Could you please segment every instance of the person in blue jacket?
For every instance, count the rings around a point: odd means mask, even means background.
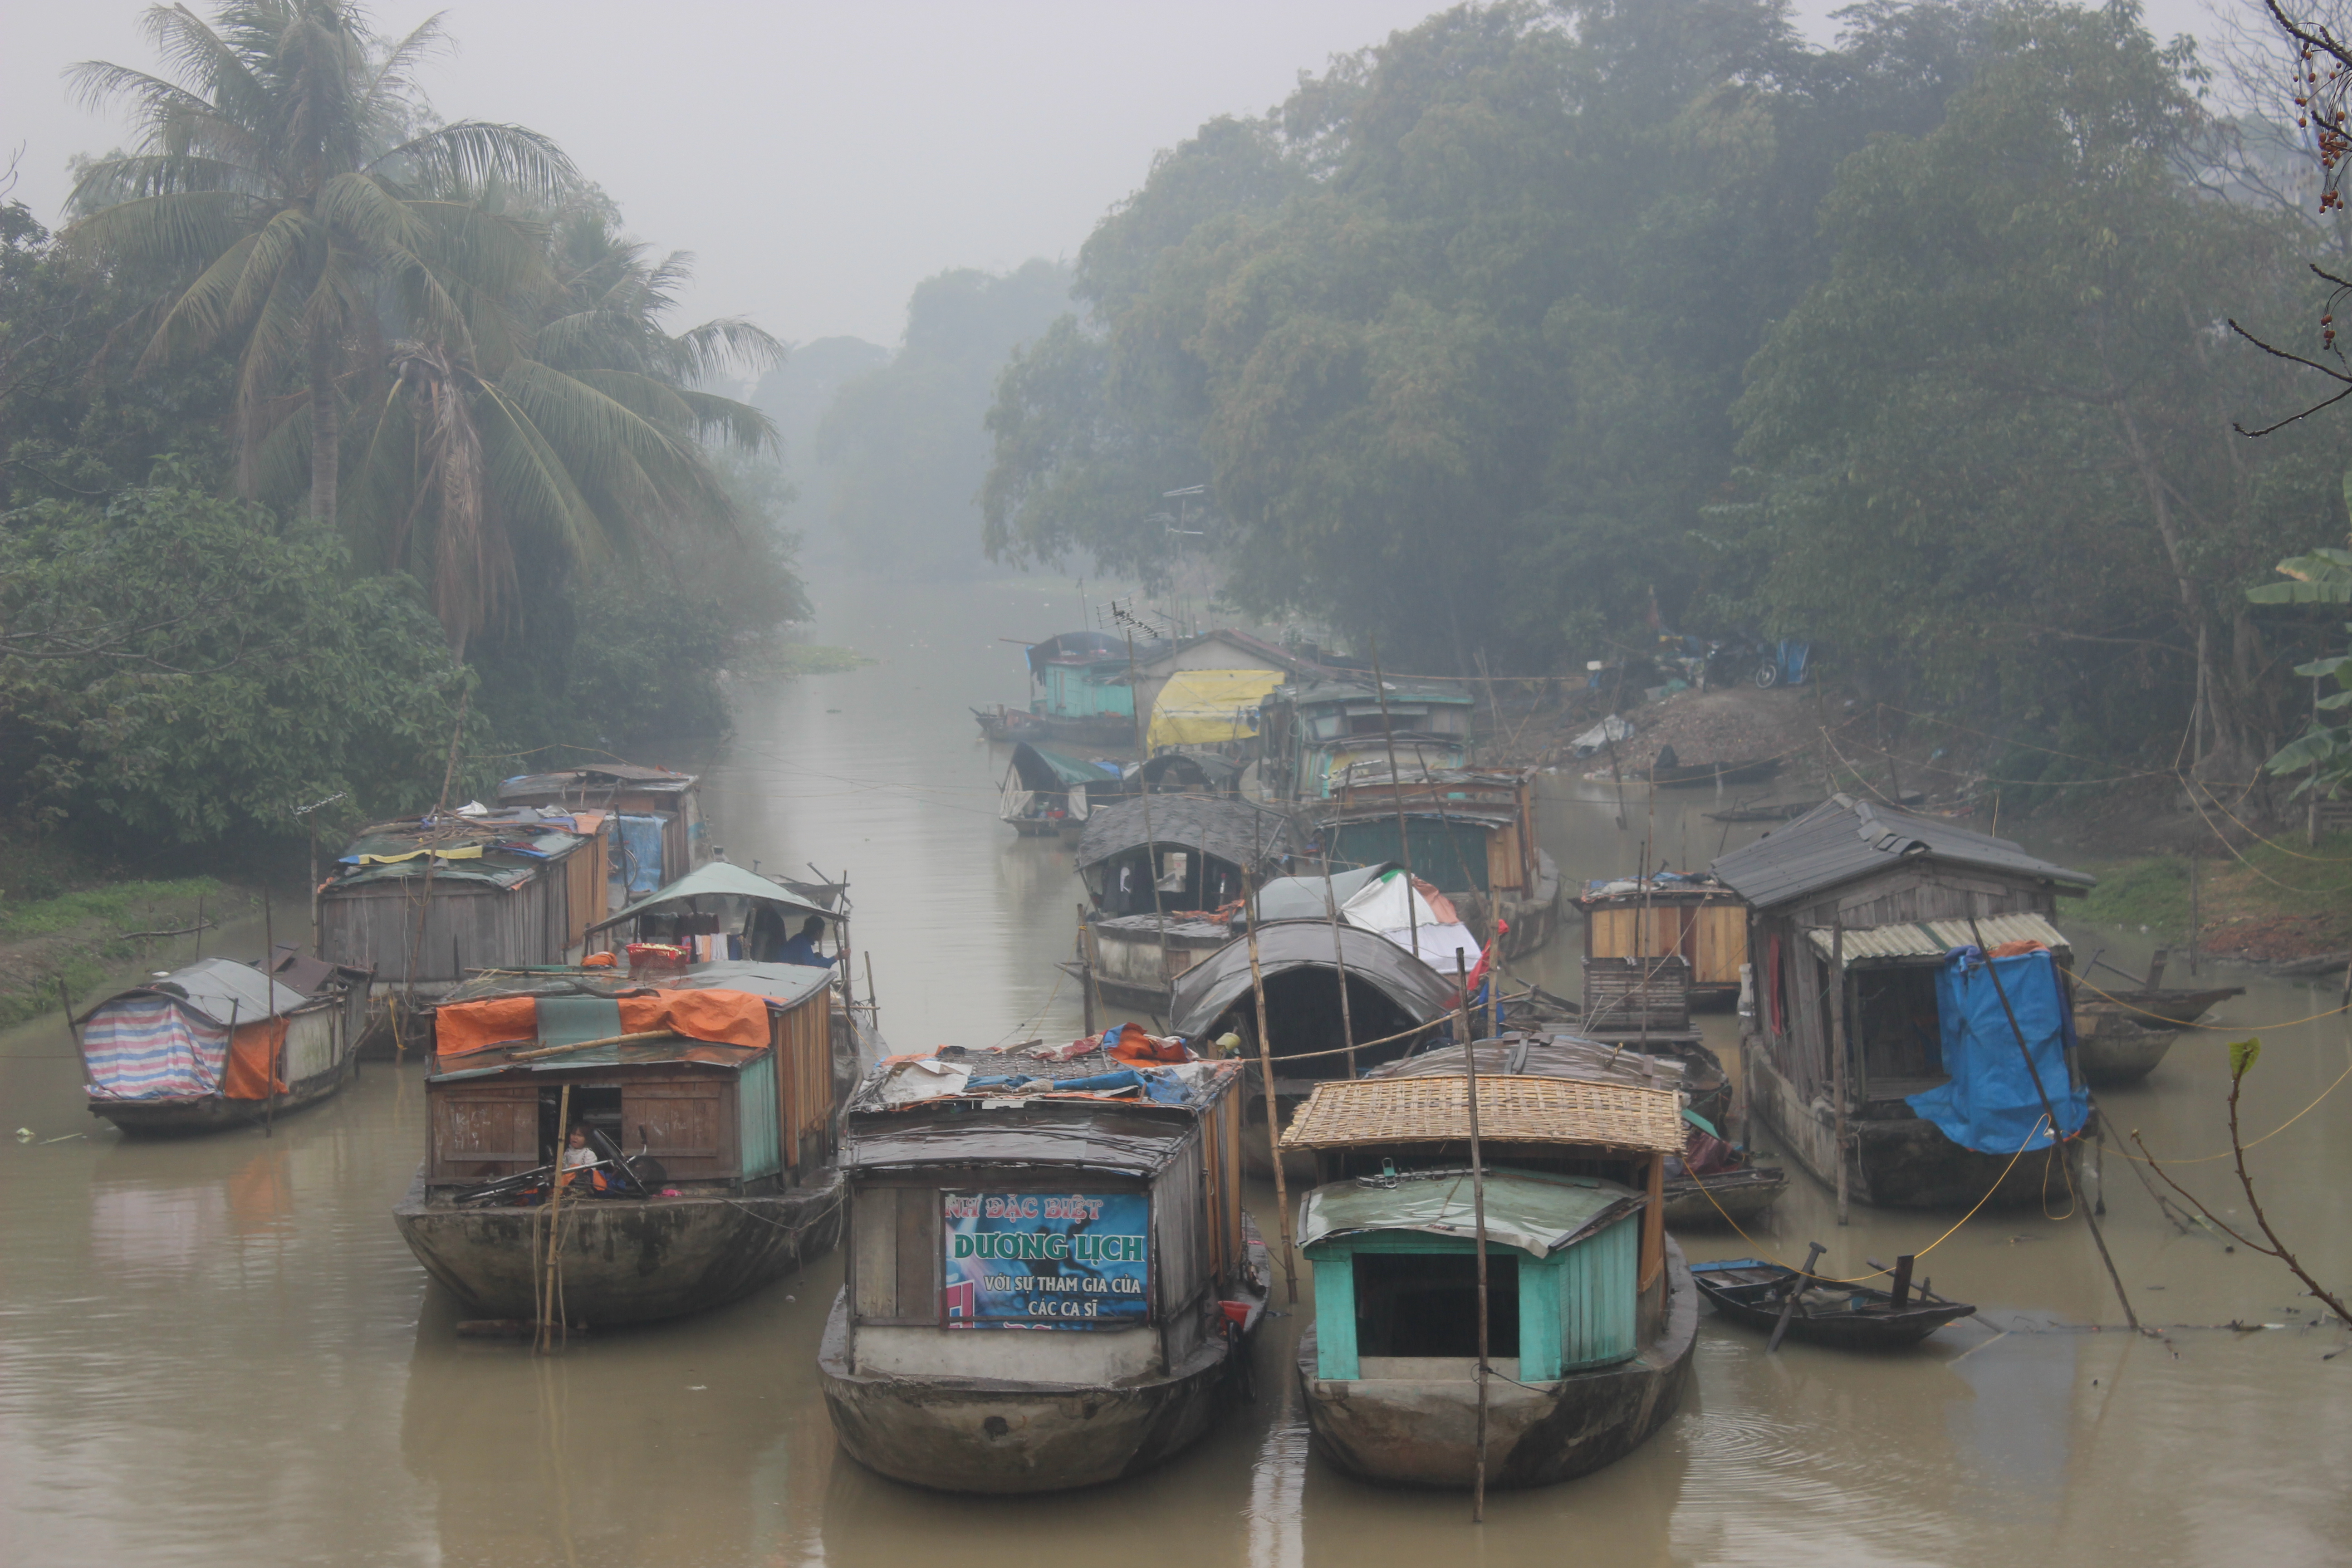
[[[828,957],[819,951],[818,943],[823,932],[824,921],[820,917],[811,916],[803,923],[798,934],[783,944],[778,951],[774,962],[815,966],[829,966],[837,961],[838,955]]]

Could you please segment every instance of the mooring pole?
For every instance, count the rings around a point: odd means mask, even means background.
[[[1255,1005],[1256,1029],[1271,1163],[1277,1199],[1278,1224],[1288,1301],[1295,1305],[1298,1299],[1290,1215],[1279,1140],[1278,1104],[1268,1032],[1267,1009],[1259,955],[1258,931],[1257,871],[1254,867],[1245,875],[1248,908],[1247,948]]]
[[[1975,915],[1969,916],[1972,942],[1984,956],[1987,973],[2033,1083],[2050,1125],[2053,1151],[2059,1151],[2063,1167],[2063,1135],[2055,1110],[2015,1014],[1998,974],[1996,962],[1985,949]],[[2137,1332],[2140,1325],[2089,1204],[2082,1205],[2085,1221],[2130,1326]]]
[[[1486,1235],[1484,1223],[1483,1169],[1475,1041],[1471,1038],[1466,961],[1458,948],[1455,953],[1458,992],[1459,1026],[1463,1035],[1474,1207],[1474,1241],[1476,1285],[1477,1404],[1475,1429],[1475,1476],[1474,1490],[1474,1523],[1483,1522],[1489,1404],[1489,1309]]]
[[[1849,1047],[1845,1004],[1846,974],[1843,961],[1843,923],[1832,923],[1832,1033],[1836,1157],[1835,1188],[1838,1223],[1842,1227],[1849,1223],[1849,1133],[1847,1095],[1848,1073],[1847,1055]]]
[[[1407,899],[1409,949],[1418,958],[1417,910],[1414,901],[1413,868],[1391,721],[1375,637],[1368,637],[1375,681],[1375,690],[1381,715],[1391,795],[1400,837],[1400,855],[1408,881]]]

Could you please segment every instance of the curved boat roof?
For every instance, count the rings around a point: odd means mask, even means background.
[[[1024,742],[1014,746],[1009,757],[1010,766],[1026,790],[1058,793],[1078,784],[1118,783],[1122,775],[1117,763],[1082,758]]]
[[[84,1020],[115,1002],[128,998],[158,994],[171,997],[213,1023],[225,1026],[261,1020],[311,1005],[317,999],[275,981],[252,965],[217,957],[201,960],[168,974],[114,994],[90,1008]]]
[[[1190,848],[1245,867],[1291,848],[1288,819],[1279,813],[1236,798],[1184,795],[1153,795],[1147,797],[1122,800],[1094,811],[1087,818],[1075,854],[1080,869],[1145,844]]]
[[[1334,931],[1350,978],[1372,984],[1416,1025],[1437,1022],[1454,1009],[1456,987],[1427,964],[1379,934],[1342,923],[1336,928],[1326,919],[1262,922],[1257,931],[1258,968],[1267,977],[1300,969],[1335,970]],[[1248,938],[1234,939],[1175,978],[1170,1004],[1170,1026],[1178,1035],[1195,1036],[1252,988]]]

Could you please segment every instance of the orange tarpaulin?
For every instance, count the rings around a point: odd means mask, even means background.
[[[435,1014],[435,1050],[441,1056],[468,1055],[500,1044],[536,1040],[536,999],[528,996],[496,998],[475,1002],[442,1005]]]
[[[617,998],[623,1033],[634,1034],[669,1030],[690,1039],[762,1050],[772,1040],[766,1000],[753,994],[722,990],[695,991],[668,990]],[[509,997],[440,1006],[436,1015],[436,1052],[442,1057],[465,1056],[496,1047],[537,1040],[536,999],[530,997]]]
[[[222,1097],[230,1100],[258,1100],[284,1091],[287,1085],[276,1076],[289,1028],[287,1019],[281,1017],[241,1026],[233,1032],[223,1077]]]
[[[725,990],[659,991],[650,995],[620,998],[619,1005],[625,1032],[636,1033],[667,1028],[691,1039],[756,1048],[766,1048],[771,1039],[766,999],[752,994]]]

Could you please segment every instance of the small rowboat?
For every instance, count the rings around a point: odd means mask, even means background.
[[[1664,1222],[1670,1229],[1678,1230],[1717,1226],[1750,1219],[1766,1210],[1785,1190],[1789,1181],[1782,1168],[1743,1163],[1738,1168],[1701,1177],[1687,1175],[1667,1178],[1664,1184]]]
[[[1692,1280],[1723,1317],[1772,1333],[1785,1318],[1789,1336],[1833,1348],[1882,1349],[1914,1345],[1946,1324],[1975,1313],[1975,1306],[1949,1300],[1900,1280],[1898,1293],[1828,1281],[1781,1265],[1753,1258],[1692,1264]],[[1790,1307],[1789,1292],[1801,1282],[1808,1282]]]

